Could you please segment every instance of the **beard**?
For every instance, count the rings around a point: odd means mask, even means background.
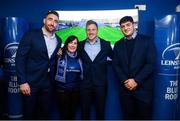
[[[46,32],[47,30],[50,34],[51,33],[55,31],[55,27],[51,25],[47,26],[49,25],[45,25]]]

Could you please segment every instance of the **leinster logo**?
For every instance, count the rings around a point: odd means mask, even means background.
[[[20,43],[15,42],[14,43],[10,43],[5,46],[4,51],[4,60],[5,66],[4,64],[5,68],[4,66],[5,70],[9,71],[7,70],[11,71],[15,71],[15,61],[16,53],[18,48],[18,44]]]
[[[169,46],[163,51],[162,56],[161,65],[174,66],[174,69],[179,69],[180,64],[179,59],[180,61],[180,43],[176,43],[174,44],[173,44]]]
[[[168,55],[169,54],[173,54],[174,56],[175,61],[176,60],[180,59],[180,43],[176,43],[176,44],[171,45],[164,50],[162,54],[162,59],[165,59]]]

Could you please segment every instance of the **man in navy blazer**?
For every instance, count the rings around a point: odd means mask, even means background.
[[[48,11],[43,21],[44,25],[41,29],[27,32],[23,37],[19,45],[16,56],[16,66],[18,78],[18,82],[20,86],[20,91],[22,92],[23,96],[23,111],[24,119],[48,119],[49,107],[49,100],[51,97],[51,93],[52,81],[54,80],[55,58],[59,47],[60,49],[61,43],[61,39],[57,37],[54,33],[58,24],[59,18],[59,14],[55,11]],[[40,113],[39,117],[36,117],[37,109],[38,111],[40,106]]]
[[[151,119],[151,107],[153,91],[153,75],[155,64],[155,60],[156,56],[155,47],[153,41],[149,37],[142,35],[141,35],[136,32],[134,23],[133,18],[129,16],[124,16],[120,21],[120,25],[121,29],[124,34],[125,37],[118,41],[115,45],[113,51],[114,52],[113,57],[113,67],[115,71],[117,77],[120,82],[120,101],[123,114],[123,119]]]
[[[81,103],[81,109],[82,119],[90,119],[89,114],[90,116],[91,103],[92,101],[95,105],[96,115],[96,119],[104,119],[105,106],[107,89],[107,57],[111,57],[112,51],[112,47],[111,49],[110,43],[102,39],[97,36],[98,30],[98,26],[96,22],[92,20],[88,20],[86,24],[86,29],[87,39],[81,42],[80,41],[79,49],[79,53],[82,60],[83,66],[83,82],[82,80],[80,85],[81,91],[80,90]]]

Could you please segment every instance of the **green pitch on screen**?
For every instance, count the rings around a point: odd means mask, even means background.
[[[104,26],[106,27],[102,26],[104,27],[99,27],[98,34],[98,36],[110,42],[111,42],[112,45],[114,45],[116,41],[121,40],[119,39],[123,38],[123,33],[117,28],[110,27]],[[72,28],[62,29],[56,32],[57,36],[58,36],[62,39],[63,43],[64,43],[67,38],[71,35],[74,35],[78,37],[79,41],[81,41],[85,39],[86,39],[86,33],[85,28],[81,27],[74,27]]]

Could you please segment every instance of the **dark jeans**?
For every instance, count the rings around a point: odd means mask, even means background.
[[[77,110],[77,108],[79,104],[79,91],[71,91],[60,89],[56,89],[57,100],[58,102],[60,113],[60,118],[63,120],[71,120],[75,119],[75,115]]]
[[[31,88],[31,95],[29,96],[23,96],[23,111],[24,119],[48,119],[49,112],[50,106],[50,99],[52,98],[51,95],[51,89],[49,88],[50,89],[45,89]]]
[[[87,88],[80,91],[81,95],[80,94],[81,100],[81,118],[84,120],[89,120],[90,118],[90,114],[91,104],[93,103],[95,105],[96,115],[96,119],[99,120],[104,120],[105,116],[105,107],[106,99],[107,91],[107,87],[102,87],[98,86],[100,87],[92,87],[89,89],[87,89]]]

